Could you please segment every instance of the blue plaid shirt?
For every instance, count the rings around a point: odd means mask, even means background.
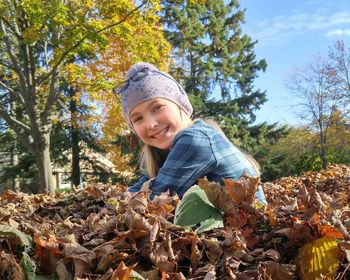
[[[240,150],[214,128],[200,119],[191,126],[179,132],[174,139],[171,149],[166,160],[152,183],[152,191],[155,196],[168,190],[175,192],[181,197],[189,188],[197,183],[197,180],[206,176],[209,181],[222,182],[222,178],[231,178],[236,180],[245,172],[252,176],[257,176],[256,172],[251,164]],[[133,192],[139,191],[143,183],[149,179],[147,176],[142,176],[136,184],[127,190]],[[261,185],[256,195],[259,201],[267,204]]]

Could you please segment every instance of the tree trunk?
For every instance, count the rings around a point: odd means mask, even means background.
[[[322,130],[322,126],[320,132],[320,156],[322,164],[322,168],[325,169],[327,166],[328,165],[326,152],[325,145],[326,141],[323,129]]]
[[[71,124],[71,131],[72,153],[72,171],[71,180],[73,185],[75,186],[79,186],[80,184],[80,149],[79,145],[80,137],[80,133],[78,125],[77,114],[77,105],[75,97],[76,93],[74,89],[70,87],[69,91],[70,95],[70,102]]]
[[[79,133],[78,129],[74,128],[73,128],[71,133],[72,147],[72,184],[75,186],[79,186],[80,184],[80,156],[79,137]]]
[[[12,166],[17,166],[19,161],[18,160],[17,142],[17,138],[14,143],[14,145],[11,151],[11,158]],[[20,183],[19,176],[17,173],[13,179],[13,189],[16,191],[20,191]]]
[[[53,195],[55,194],[55,186],[53,180],[52,173],[51,158],[50,156],[49,141],[46,140],[45,143],[35,143],[33,148],[34,150],[34,157],[35,155],[38,170],[39,182],[40,191],[43,191],[48,194]],[[49,138],[49,135],[44,138],[47,139]]]

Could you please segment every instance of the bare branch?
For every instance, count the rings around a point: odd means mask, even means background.
[[[14,67],[12,67],[10,62],[4,59],[0,59],[0,65],[6,66],[5,67],[10,69],[13,70],[14,70]]]
[[[18,96],[20,101],[23,105],[25,105],[25,101],[21,93],[12,89],[12,88],[7,85],[0,80],[0,85],[4,87],[6,89],[11,93],[14,95]]]
[[[21,41],[21,36],[20,34],[17,25],[16,27],[12,26],[10,22],[6,20],[7,19],[3,17],[0,19],[2,19],[11,32],[17,39],[19,41]]]
[[[0,80],[0,85],[2,86],[7,90],[12,93],[15,93],[15,91]]]
[[[46,120],[51,121],[47,119],[49,115],[50,117],[50,113],[52,106],[58,98],[58,96],[56,93],[55,85],[56,83],[57,75],[58,75],[56,71],[51,75],[50,83],[50,87],[49,94],[46,101],[45,107],[43,113],[43,120]]]
[[[11,60],[13,66],[13,70],[16,72],[19,77],[20,83],[23,89],[25,88],[25,79],[20,67],[18,63],[18,60],[14,53],[13,54],[11,43],[7,34],[2,17],[0,20],[0,27],[4,35],[3,37],[5,42],[6,48]]]
[[[4,110],[0,106],[0,116],[6,121],[9,126],[15,130],[17,130],[20,134],[20,129],[22,129],[28,132],[30,132],[30,127],[19,121],[11,116]]]

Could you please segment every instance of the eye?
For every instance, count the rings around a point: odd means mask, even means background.
[[[138,117],[134,117],[136,118],[131,119],[132,124],[136,124],[141,122],[142,121],[142,117],[140,116]]]
[[[161,104],[156,104],[153,109],[155,112],[156,112],[162,109],[165,105]]]

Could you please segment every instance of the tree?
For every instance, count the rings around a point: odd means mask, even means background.
[[[330,163],[350,164],[350,123],[349,119],[345,114],[338,110],[333,113],[331,121],[331,125],[328,131],[328,139],[327,152]]]
[[[148,2],[152,8],[152,1],[146,1],[136,8],[130,1],[105,0],[97,1],[84,0],[80,1],[70,0],[66,1],[56,0],[22,0],[16,1],[0,0],[0,61],[1,69],[0,92],[1,96],[0,115],[14,131],[25,147],[34,155],[39,172],[39,183],[42,188],[53,193],[54,189],[52,178],[50,150],[50,134],[56,110],[56,105],[59,95],[58,86],[65,63],[75,56],[85,52],[92,53],[98,49],[103,49],[107,44],[106,31],[114,31],[115,35],[125,32],[125,36],[130,36],[126,19],[136,11],[141,9]],[[10,96],[23,112],[23,118],[18,119],[10,115],[6,103]],[[17,81],[18,87],[12,87],[13,81]],[[6,79],[2,77],[10,77],[11,83]]]
[[[248,36],[242,33],[240,26],[244,20],[244,11],[240,9],[237,1],[219,1],[209,0],[211,1],[188,2],[177,1],[173,2],[163,1],[163,19],[166,29],[166,38],[173,44],[175,60],[172,72],[184,85],[185,89],[190,96],[195,106],[197,116],[223,115],[236,117],[241,116],[249,116],[251,120],[255,119],[254,111],[266,100],[265,93],[253,88],[253,81],[259,71],[264,71],[266,67],[265,60],[257,61],[253,50],[256,43]],[[216,101],[212,98],[216,97],[222,100]]]
[[[295,128],[291,127],[287,136],[278,140],[276,143],[269,148],[269,159],[272,164],[271,168],[273,169],[266,173],[264,179],[267,181],[286,176],[296,176],[301,174],[304,172],[312,170],[319,170],[322,168],[322,164],[319,153],[318,136],[314,131],[307,127],[299,127]]]
[[[245,11],[240,8],[238,1],[221,1],[213,0],[192,2],[194,1],[162,1],[163,10],[162,17],[165,28],[166,37],[173,45],[174,62],[171,69],[172,74],[182,83],[194,107],[194,117],[213,118],[218,122],[231,141],[254,155],[263,166],[263,170],[267,170],[264,166],[268,161],[267,143],[273,143],[287,134],[288,129],[277,124],[269,125],[265,123],[253,126],[255,119],[255,113],[266,100],[266,92],[254,88],[254,80],[260,71],[265,71],[267,64],[265,60],[257,60],[254,52],[254,48],[257,42],[242,32],[241,26],[244,22],[244,15]]]
[[[342,98],[342,106],[345,114],[349,116],[350,110],[349,111],[350,97],[350,49],[346,47],[343,41],[337,41],[334,45],[330,50],[329,55],[330,70],[334,76],[335,87],[338,91],[338,93]]]
[[[328,162],[326,144],[327,146],[327,136],[328,130],[331,125],[332,115],[338,109],[342,102],[342,98],[336,86],[335,87],[337,78],[326,60],[319,55],[317,55],[312,62],[307,65],[302,69],[296,69],[289,82],[287,85],[294,95],[295,94],[301,101],[300,105],[302,108],[301,118],[308,121],[310,126],[316,129],[318,136],[318,140],[320,149],[319,152],[322,163],[322,167],[326,168]]]
[[[72,136],[80,134],[79,141],[83,141],[91,148],[101,150],[109,154],[111,159],[119,171],[130,171],[129,161],[130,157],[125,155],[122,160],[120,160],[123,144],[117,145],[113,143],[116,137],[120,135],[126,136],[128,129],[121,112],[120,101],[112,93],[112,89],[116,83],[121,82],[124,78],[124,73],[135,63],[139,61],[146,61],[154,63],[161,69],[166,69],[169,62],[170,44],[164,39],[163,32],[157,16],[153,15],[152,11],[149,11],[147,18],[144,13],[143,18],[136,17],[128,21],[130,24],[129,31],[133,36],[108,36],[108,48],[101,51],[96,50],[97,55],[88,59],[84,58],[68,66],[64,76],[69,86],[67,96],[72,96],[69,98],[71,106],[69,110],[72,117],[76,118],[73,125],[70,128]],[[77,154],[75,164],[72,169],[76,179],[73,185],[78,183],[79,177],[74,170],[78,170],[78,164],[79,156]],[[88,133],[92,137],[86,137]],[[74,115],[71,111],[75,111]]]

